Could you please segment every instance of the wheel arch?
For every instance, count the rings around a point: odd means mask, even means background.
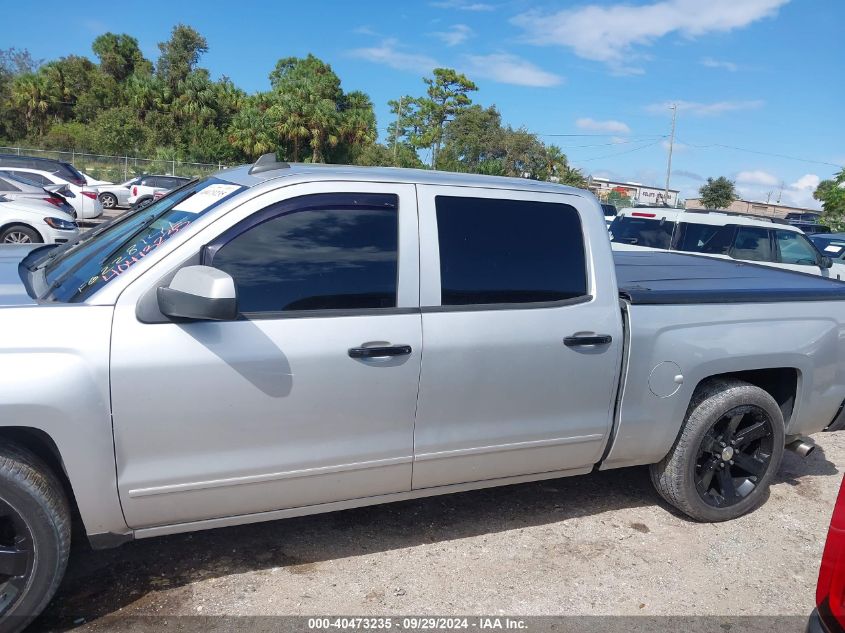
[[[78,519],[80,514],[71,484],[59,449],[56,443],[50,435],[41,429],[22,426],[5,426],[0,428],[0,444],[14,444],[26,449],[43,461],[60,482],[69,502],[74,519]]]
[[[699,381],[692,394],[686,416],[701,392],[717,381],[734,379],[743,381],[753,385],[768,393],[777,403],[783,416],[785,426],[788,428],[795,407],[800,381],[801,374],[800,369],[793,367],[779,367],[771,368],[735,371],[711,375]],[[683,423],[679,432],[683,431]]]
[[[18,220],[5,223],[4,225],[0,226],[0,234],[6,231],[6,230],[15,226],[20,226],[25,227],[32,230],[40,236],[42,243],[46,243],[46,238],[44,234],[31,224],[27,223],[28,222]]]

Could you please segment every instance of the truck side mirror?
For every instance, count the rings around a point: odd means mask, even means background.
[[[238,313],[237,293],[233,278],[227,273],[215,268],[199,265],[183,267],[177,272],[168,286],[157,288],[158,307],[163,314],[174,319],[227,321],[236,319]]]
[[[822,255],[821,260],[820,267],[823,269],[830,269],[833,265],[833,261],[830,257],[826,255]]]

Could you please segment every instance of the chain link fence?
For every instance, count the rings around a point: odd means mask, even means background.
[[[223,163],[200,163],[161,158],[154,159],[130,156],[121,156],[103,155],[72,151],[49,150],[30,148],[0,146],[0,153],[49,158],[71,163],[79,170],[94,179],[115,182],[122,182],[139,175],[146,174],[168,175],[188,177],[204,176],[230,166]]]

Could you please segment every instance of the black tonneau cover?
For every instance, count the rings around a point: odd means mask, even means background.
[[[620,296],[634,304],[760,303],[795,301],[845,301],[845,282],[767,266],[711,257],[659,251],[614,251],[614,257]]]

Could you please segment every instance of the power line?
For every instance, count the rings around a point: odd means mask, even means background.
[[[666,138],[668,137],[664,136],[659,139],[653,142],[621,152],[609,154],[605,155],[582,159],[575,162],[584,162],[614,157],[638,151],[656,145]]]
[[[708,144],[704,145],[688,143],[678,140],[684,144],[699,149],[704,149],[719,148],[728,149],[761,155],[786,159],[805,163],[825,165],[841,169],[845,168],[845,165],[838,164],[829,162],[796,157],[788,155],[762,151],[723,144]]]

